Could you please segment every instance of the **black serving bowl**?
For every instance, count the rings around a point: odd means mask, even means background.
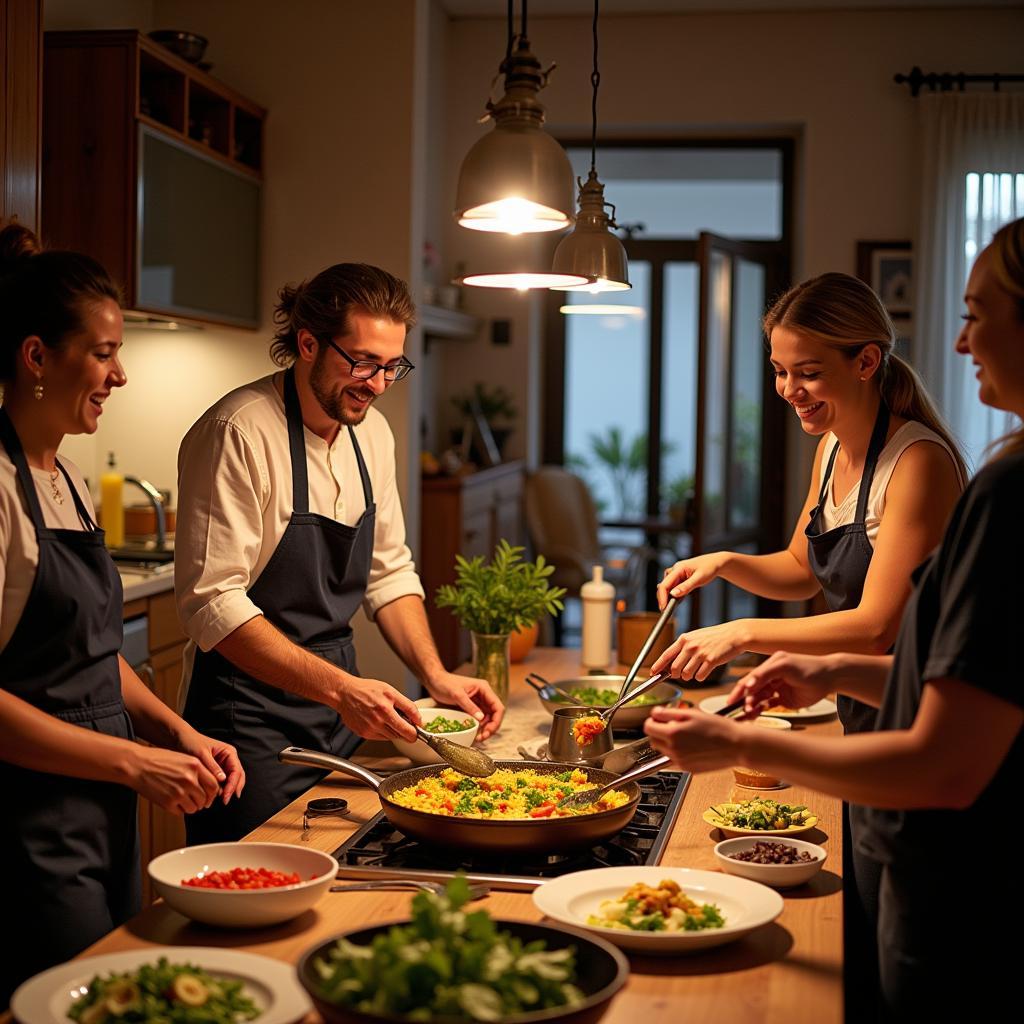
[[[191,63],[197,63],[201,61],[208,43],[206,38],[197,34],[185,31],[171,30],[156,30],[149,33],[149,37]]]
[[[502,1024],[595,1024],[606,1012],[613,998],[626,982],[629,971],[627,960],[617,948],[604,940],[569,927],[496,919],[494,925],[527,943],[542,939],[551,950],[574,946],[576,950],[576,986],[584,994],[583,1002],[571,1007],[559,1007],[503,1017]],[[357,945],[370,945],[375,936],[398,924],[408,924],[402,920],[341,933],[319,943],[302,955],[297,968],[298,978],[319,1013],[328,1024],[409,1024],[406,1017],[368,1014],[327,1002],[319,994],[312,965],[316,957],[325,956],[329,948],[341,937]]]

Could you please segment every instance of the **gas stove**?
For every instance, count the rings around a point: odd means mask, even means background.
[[[633,819],[621,832],[591,848],[563,854],[539,853],[534,861],[519,853],[505,857],[434,846],[409,838],[395,828],[381,811],[333,852],[340,865],[339,878],[395,878],[442,881],[452,878],[457,871],[463,871],[471,880],[504,890],[532,891],[544,881],[575,871],[609,866],[653,866],[659,864],[691,778],[688,772],[662,772],[638,781],[642,796]]]

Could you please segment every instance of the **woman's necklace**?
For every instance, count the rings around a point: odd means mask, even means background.
[[[50,473],[50,481],[53,499],[61,506],[64,502],[64,497],[57,483],[60,471],[56,469]]]

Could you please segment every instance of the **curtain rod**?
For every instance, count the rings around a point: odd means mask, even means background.
[[[933,91],[940,89],[944,92],[952,91],[954,87],[963,92],[968,83],[987,83],[992,85],[995,91],[999,91],[1001,84],[1005,82],[1024,82],[1024,74],[1005,74],[1001,73],[985,74],[966,74],[962,72],[925,73],[918,66],[914,66],[908,76],[898,72],[894,77],[896,84],[909,84],[912,97],[917,97],[923,86],[927,86]]]

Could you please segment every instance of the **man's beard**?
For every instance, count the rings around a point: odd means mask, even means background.
[[[340,423],[351,427],[362,422],[369,408],[376,396],[374,392],[362,382],[355,382],[335,391],[331,389],[330,380],[331,374],[324,368],[325,352],[322,348],[318,353],[311,369],[310,380],[310,387],[325,414]],[[363,408],[359,409],[346,408],[344,397],[347,391],[368,396],[369,400]]]

